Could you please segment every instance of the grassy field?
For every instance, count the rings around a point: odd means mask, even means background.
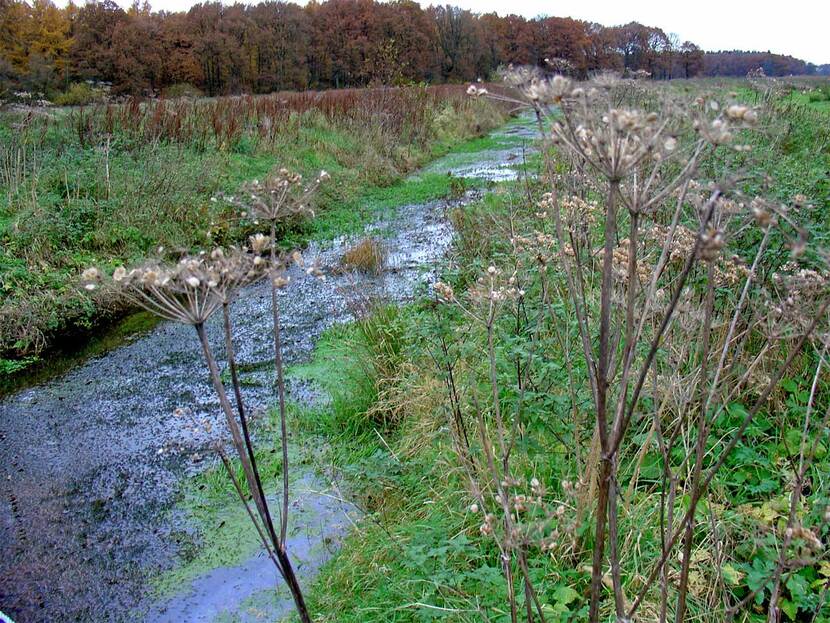
[[[12,372],[36,360],[38,354],[60,337],[95,327],[103,320],[123,313],[125,302],[99,294],[91,296],[76,285],[79,272],[91,264],[107,267],[139,261],[162,247],[167,255],[215,245],[239,243],[248,231],[238,225],[236,209],[223,198],[235,196],[244,182],[262,178],[276,167],[286,167],[309,176],[326,169],[334,180],[320,192],[319,217],[310,225],[299,223],[282,232],[286,245],[352,231],[405,192],[412,201],[446,194],[450,182],[440,176],[425,177],[416,185],[396,186],[407,172],[463,141],[478,136],[504,119],[497,107],[465,98],[461,87],[420,87],[209,100],[131,103],[120,106],[7,112],[0,115],[0,344],[0,373]]]

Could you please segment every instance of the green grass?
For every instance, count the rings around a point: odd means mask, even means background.
[[[824,111],[812,104],[804,103],[802,94],[797,90],[773,98],[761,118],[758,130],[742,138],[752,147],[752,151],[745,154],[727,154],[723,152],[706,173],[712,175],[723,166],[746,172],[746,181],[742,182],[744,191],[750,196],[759,195],[770,196],[790,205],[797,194],[809,198],[809,205],[798,211],[797,220],[804,225],[815,242],[825,247],[830,244],[830,178],[827,174],[830,169],[830,124]],[[762,101],[761,95],[747,88],[736,89],[739,100],[750,103]]]
[[[417,419],[408,419],[391,428],[372,428],[361,414],[373,397],[357,379],[365,369],[365,356],[357,354],[366,343],[366,336],[353,324],[329,330],[318,343],[312,362],[292,369],[291,375],[315,382],[332,395],[332,406],[301,418],[307,432],[324,435],[330,442],[329,458],[342,470],[367,515],[332,561],[327,564],[308,593],[308,600],[319,621],[350,623],[449,620],[480,620],[473,605],[488,613],[503,611],[506,596],[498,553],[493,542],[477,533],[482,518],[470,512],[462,473],[458,470],[439,411],[431,414],[433,421],[425,432]],[[544,589],[546,613],[558,622],[561,615],[583,613],[580,596],[588,577],[585,572],[560,569],[550,560],[534,558],[532,573]],[[403,350],[426,376],[431,373],[423,336],[435,335],[436,327],[428,306],[418,304],[401,308]],[[426,400],[410,387],[405,398],[413,403]],[[536,468],[535,475],[553,477],[545,468]]]

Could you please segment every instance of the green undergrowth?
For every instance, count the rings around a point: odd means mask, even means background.
[[[480,518],[470,511],[464,476],[455,463],[440,398],[443,390],[433,377],[426,339],[437,323],[431,303],[426,300],[400,309],[396,315],[404,372],[396,377],[407,411],[390,426],[369,415],[374,408],[397,400],[378,396],[374,384],[364,382],[371,347],[366,332],[355,323],[330,329],[318,344],[312,363],[292,369],[293,376],[316,382],[332,396],[331,404],[301,418],[307,431],[325,436],[331,443],[329,457],[345,475],[365,515],[335,558],[326,565],[307,595],[317,621],[357,622],[458,620],[483,620],[480,613],[504,612],[493,621],[505,621],[503,577],[495,545],[478,534]],[[531,571],[547,590],[546,614],[558,622],[560,615],[582,612],[578,592],[571,586],[585,586],[586,573],[557,569],[543,558]],[[364,319],[362,323],[388,325],[386,309],[377,316]],[[537,465],[534,474],[549,477],[549,468]],[[487,210],[479,204],[475,211]]]
[[[722,151],[704,173],[717,177],[718,172],[728,167],[741,172],[742,176],[741,187],[749,197],[757,195],[774,198],[791,207],[799,195],[807,199],[806,204],[796,206],[792,217],[805,228],[806,235],[817,245],[826,248],[830,245],[830,122],[826,112],[799,101],[799,90],[788,94],[773,96],[762,115],[757,129],[741,137],[751,147],[751,151],[739,154]],[[751,103],[763,101],[762,95],[745,87],[737,90],[740,101]],[[770,249],[781,247],[783,241],[774,237]]]

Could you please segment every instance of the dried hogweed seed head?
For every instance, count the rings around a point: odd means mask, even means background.
[[[262,253],[270,248],[271,238],[260,233],[257,233],[249,238],[249,243],[252,250],[256,253]]]
[[[330,179],[330,175],[325,171],[321,171],[311,185],[304,185],[302,176],[287,169],[281,168],[261,182],[255,179],[243,188],[248,200],[236,202],[245,210],[243,214],[250,212],[253,218],[260,219],[273,223],[299,217],[312,217],[314,213],[310,206],[309,201],[320,185]]]
[[[84,288],[90,291],[95,290],[101,278],[101,272],[95,267],[91,267],[84,270],[81,277],[83,282],[85,282]]]
[[[164,318],[190,324],[198,325],[204,322],[242,287],[264,276],[268,266],[268,262],[256,261],[257,256],[240,249],[233,248],[228,250],[215,249],[209,254],[204,253],[185,257],[175,264],[149,262],[128,271],[120,266],[112,275],[112,283],[122,291],[124,295],[138,305]],[[100,270],[87,269],[82,276],[88,287],[102,280]]]
[[[437,281],[433,286],[433,290],[438,298],[446,302],[452,301],[455,297],[454,291],[451,286],[441,281]]]

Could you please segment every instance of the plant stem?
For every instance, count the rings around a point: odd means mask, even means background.
[[[281,347],[281,334],[278,292],[272,278],[270,281],[271,291],[276,377],[278,393],[282,456],[283,464],[283,493],[280,532],[280,542],[284,544],[287,532],[288,518],[289,481],[288,474],[288,448],[287,421],[285,391],[284,374]],[[276,270],[276,259],[275,225],[272,221],[271,228],[271,252],[272,268]]]
[[[613,253],[616,235],[617,201],[619,190],[619,180],[611,180],[609,186],[605,224],[604,253],[602,271],[600,314],[600,331],[596,386],[597,390],[596,415],[601,451],[595,526],[595,537],[592,566],[589,617],[590,623],[598,623],[602,584],[602,566],[604,560],[609,493],[612,475],[612,458],[610,454],[607,419],[608,373],[610,358],[609,347],[610,343],[613,278]]]

